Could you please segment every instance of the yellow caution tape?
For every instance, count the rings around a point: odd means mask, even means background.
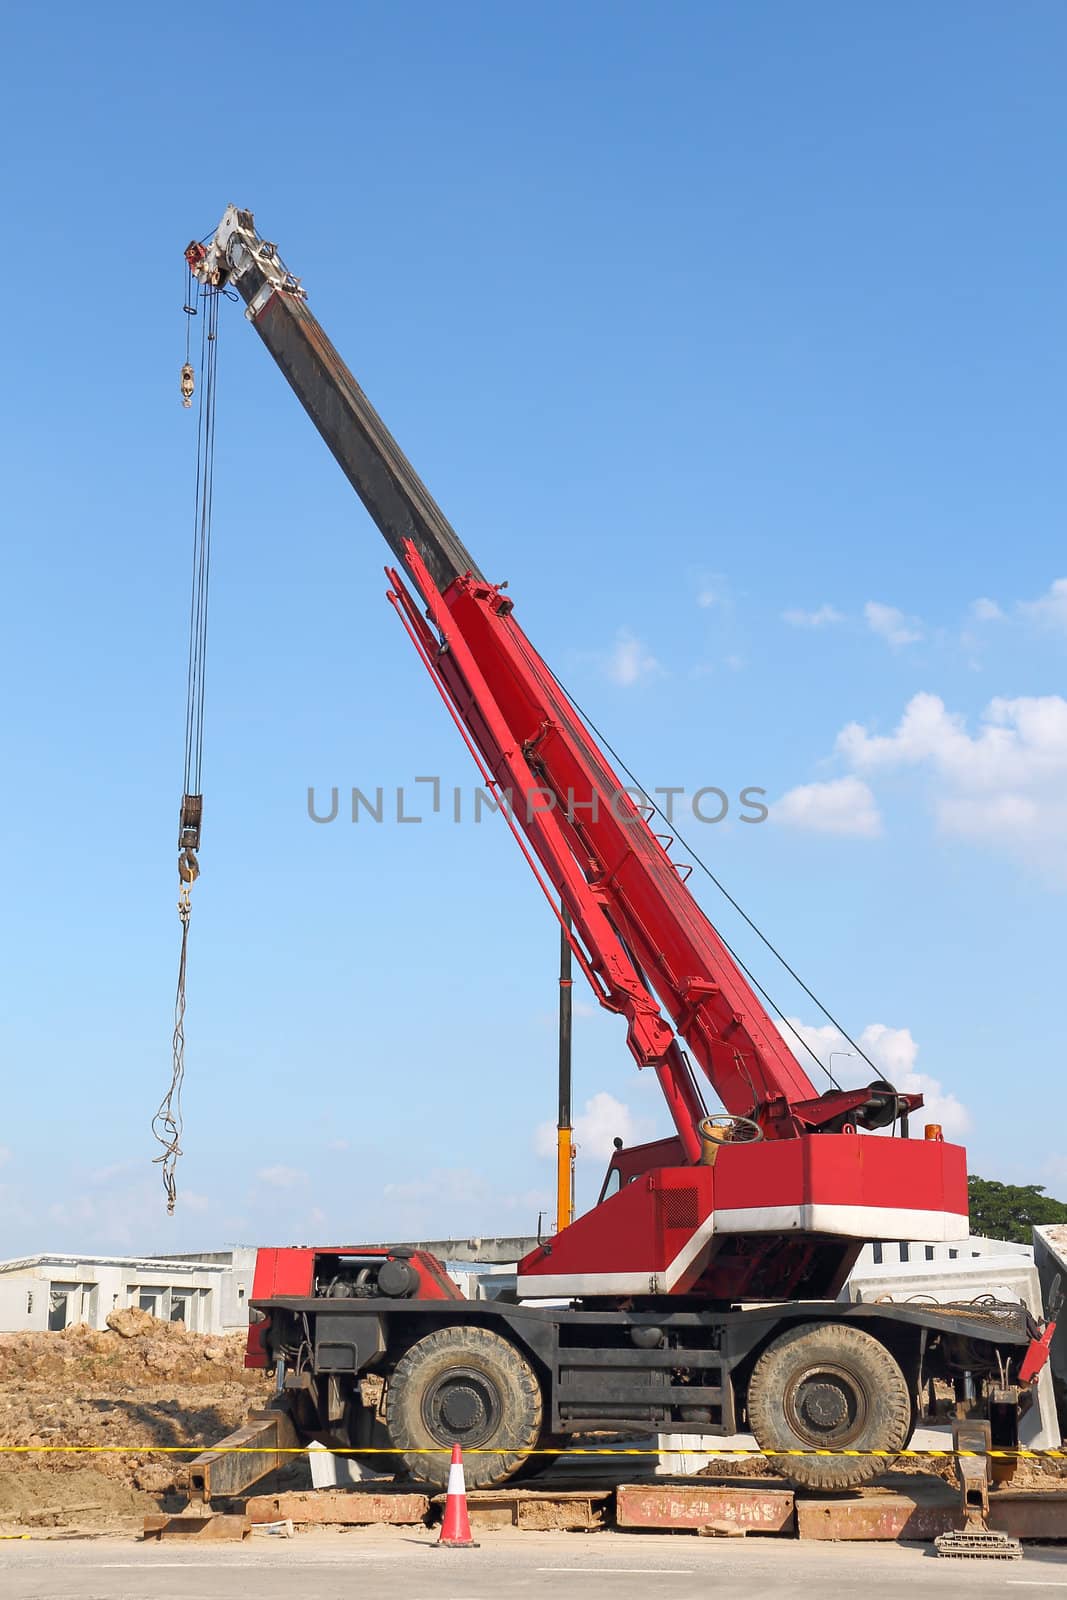
[[[464,1455],[499,1454],[530,1456],[657,1457],[664,1453],[692,1453],[698,1448],[700,1452],[718,1456],[776,1458],[818,1456],[927,1459],[989,1457],[1001,1459],[1067,1459],[1067,1449],[992,1449],[985,1451],[940,1449],[859,1450],[734,1448],[718,1450],[701,1445],[688,1452],[684,1446],[679,1450],[666,1452],[657,1449],[585,1447],[519,1450],[506,1447],[475,1447],[464,1449]],[[328,1453],[341,1456],[398,1455],[450,1455],[451,1446],[415,1448],[387,1447],[348,1447],[204,1446],[113,1445],[99,1446],[58,1445],[0,1445],[0,1454],[179,1454],[192,1455],[258,1454],[304,1456],[313,1448],[327,1449]]]

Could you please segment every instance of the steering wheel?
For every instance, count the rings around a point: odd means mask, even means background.
[[[744,1144],[762,1141],[764,1137],[763,1130],[755,1120],[741,1116],[733,1116],[726,1114],[717,1114],[704,1117],[698,1125],[698,1132],[704,1140],[716,1144]]]

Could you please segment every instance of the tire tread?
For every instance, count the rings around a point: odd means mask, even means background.
[[[850,1362],[859,1367],[868,1390],[869,1418],[862,1437],[853,1448],[898,1451],[906,1445],[912,1426],[912,1403],[906,1380],[894,1355],[868,1331],[842,1323],[807,1323],[794,1326],[774,1340],[758,1358],[749,1381],[748,1398],[749,1423],[760,1449],[788,1450],[806,1447],[790,1430],[781,1399],[796,1361],[796,1346],[806,1342],[826,1348],[844,1365]],[[811,1456],[779,1464],[777,1456],[769,1458],[779,1471],[805,1486],[823,1489],[848,1489],[868,1480],[891,1464],[885,1456]]]
[[[482,1327],[460,1325],[438,1329],[415,1342],[398,1361],[387,1389],[387,1424],[394,1445],[407,1452],[402,1459],[410,1476],[443,1487],[447,1481],[448,1463],[444,1458],[413,1453],[437,1442],[405,1413],[404,1391],[414,1389],[426,1364],[435,1364],[439,1354],[453,1352],[467,1361],[481,1356],[500,1384],[504,1405],[500,1431],[512,1442],[513,1449],[471,1455],[465,1459],[465,1477],[470,1487],[487,1487],[508,1480],[529,1458],[523,1452],[537,1446],[541,1432],[543,1404],[539,1380],[519,1350],[498,1334]]]

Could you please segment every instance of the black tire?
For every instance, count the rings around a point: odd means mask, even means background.
[[[777,1337],[758,1358],[750,1379],[747,1402],[749,1425],[761,1449],[772,1451],[811,1450],[900,1451],[906,1444],[913,1426],[911,1394],[899,1364],[887,1348],[865,1330],[841,1322],[796,1325]],[[775,1470],[803,1485],[825,1489],[846,1489],[862,1483],[887,1467],[884,1456],[858,1455],[798,1456],[786,1462],[773,1455],[770,1459]]]
[[[506,1481],[529,1459],[523,1452],[537,1447],[541,1433],[542,1398],[537,1376],[515,1347],[490,1330],[470,1326],[439,1329],[416,1342],[398,1362],[387,1388],[387,1422],[392,1443],[404,1452],[403,1463],[410,1476],[438,1487],[447,1485],[450,1446],[458,1442],[464,1450],[465,1478],[468,1488],[486,1487]],[[427,1450],[439,1450],[440,1454],[420,1454]]]

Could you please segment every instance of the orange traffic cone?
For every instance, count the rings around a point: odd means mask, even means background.
[[[446,1501],[441,1533],[436,1547],[459,1548],[478,1548],[477,1542],[472,1538],[467,1506],[464,1473],[461,1448],[457,1443],[452,1446],[452,1455],[447,1487]]]

